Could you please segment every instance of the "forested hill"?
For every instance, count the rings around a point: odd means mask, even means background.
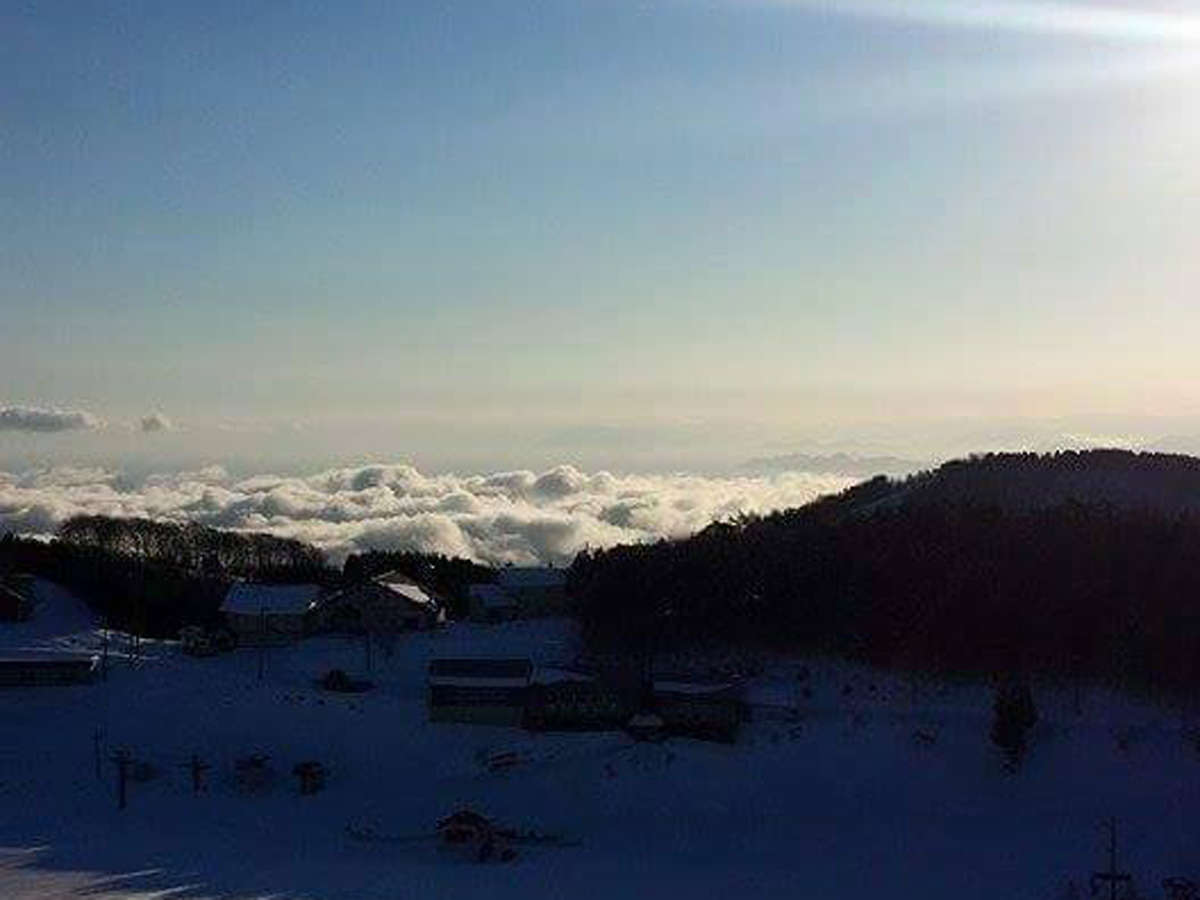
[[[876,505],[906,502],[990,506],[1010,510],[1032,510],[1071,501],[1087,504],[1111,505],[1127,509],[1140,508],[1171,512],[1200,511],[1200,458],[1185,455],[1108,450],[1064,451],[1052,454],[1020,453],[990,453],[948,462],[934,469],[896,480],[881,475],[838,494],[810,503],[808,511],[831,515],[869,510]]]
[[[1088,451],[1066,451],[1053,454],[1015,453],[987,454],[945,464],[930,472],[917,475],[897,484],[899,493],[924,500],[1000,505],[1006,508],[1030,508],[1052,505],[1070,500],[1086,503],[1108,503],[1127,508],[1144,507],[1167,511],[1200,510],[1200,459],[1183,455],[1135,452],[1123,450],[1096,450]]]
[[[1181,456],[1097,451],[1053,454],[996,454],[955,462],[902,481],[878,478],[801,508],[712,526],[690,539],[580,554],[571,573],[587,635],[597,643],[645,646],[697,641],[769,642],[865,657],[877,662],[968,671],[1043,670],[1178,688],[1195,684],[1200,673],[1200,460]]]

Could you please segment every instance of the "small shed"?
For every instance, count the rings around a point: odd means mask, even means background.
[[[220,610],[242,646],[285,643],[302,637],[306,630],[309,615],[316,605],[322,589],[316,584],[271,584],[240,582],[230,587]]]
[[[435,659],[430,662],[428,671],[430,721],[518,726],[523,720],[533,669],[529,658],[488,658],[484,659]]]
[[[468,591],[469,599],[469,615],[472,620],[478,622],[497,623],[517,619],[520,614],[520,606],[516,598],[497,584],[489,583],[471,584]]]
[[[92,682],[99,673],[100,660],[98,656],[47,651],[9,653],[0,658],[0,687],[65,685]]]
[[[314,614],[315,626],[323,630],[357,633],[391,633],[432,629],[444,621],[443,606],[430,592],[410,579],[397,573],[387,573],[332,593],[321,600]]]

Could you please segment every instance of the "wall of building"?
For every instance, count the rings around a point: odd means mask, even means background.
[[[229,626],[236,634],[240,645],[249,646],[286,642],[298,639],[305,633],[305,617],[301,614],[252,615],[236,613],[226,613],[226,620]]]
[[[95,664],[89,660],[51,661],[7,661],[0,661],[0,686],[41,686],[86,683],[94,680],[97,674]]]

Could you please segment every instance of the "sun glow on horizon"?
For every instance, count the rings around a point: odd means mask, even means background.
[[[871,0],[773,0],[774,4],[803,8],[825,13],[875,17],[939,25],[1134,42],[1200,45],[1200,15],[1084,2],[1033,2],[1027,0]]]

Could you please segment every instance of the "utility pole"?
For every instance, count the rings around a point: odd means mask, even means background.
[[[129,650],[128,663],[131,668],[138,666],[141,660],[141,632],[145,618],[142,598],[136,596],[131,603],[131,613],[129,627]]]
[[[95,774],[97,781],[102,780],[102,746],[104,734],[103,730],[100,726],[96,726],[93,733]]]
[[[110,758],[116,766],[117,773],[118,801],[118,809],[123,810],[127,807],[127,786],[129,771],[132,765],[132,755],[127,749],[119,749]]]
[[[267,636],[266,632],[267,624],[266,609],[263,605],[260,609],[259,636],[258,663],[258,670],[257,677],[260,683],[264,677],[264,668]]]
[[[1093,873],[1090,882],[1091,892],[1094,897],[1099,893],[1103,885],[1107,884],[1109,900],[1118,900],[1122,895],[1126,895],[1132,882],[1131,874],[1118,871],[1117,866],[1117,825],[1115,819],[1109,819],[1102,825],[1108,833],[1108,871]],[[1119,886],[1123,886],[1124,890],[1118,893]]]
[[[183,765],[190,770],[194,797],[204,792],[205,787],[204,782],[204,775],[212,767],[208,764],[203,762],[198,754],[193,753],[190,758],[189,762]]]

